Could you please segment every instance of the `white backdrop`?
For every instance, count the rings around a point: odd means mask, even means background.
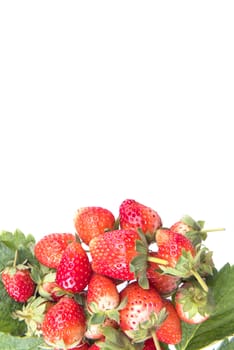
[[[232,120],[234,109],[234,64],[233,38],[234,28],[232,2],[204,1],[189,2],[185,1],[154,2],[124,1],[69,1],[14,1],[0,3],[0,77],[0,229],[9,230],[20,228],[23,232],[34,234],[37,239],[50,232],[74,232],[73,217],[75,210],[81,206],[96,205],[108,208],[117,216],[120,203],[127,198],[135,199],[157,210],[166,226],[171,224],[185,214],[207,221],[206,227],[226,227],[225,232],[210,233],[207,244],[214,253],[214,259],[218,268],[228,262],[234,263],[232,243],[234,229],[233,212],[234,187],[233,154],[234,145]]]

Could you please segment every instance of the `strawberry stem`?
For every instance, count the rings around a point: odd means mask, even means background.
[[[225,231],[225,228],[217,228],[213,229],[206,229],[199,231],[203,233],[204,231],[204,233],[211,232]]]
[[[16,267],[18,255],[18,251],[16,249],[15,253],[13,265],[14,269]]]
[[[159,258],[150,256],[148,256],[147,259],[148,261],[156,263],[162,265],[168,265],[168,261],[164,259]]]
[[[161,347],[156,334],[155,330],[152,330],[151,333],[152,337],[156,350],[161,350]]]
[[[208,287],[204,280],[202,278],[197,271],[196,271],[192,269],[191,272],[205,292],[208,292]]]

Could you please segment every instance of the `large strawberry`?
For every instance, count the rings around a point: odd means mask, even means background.
[[[82,291],[87,286],[91,276],[92,271],[90,262],[88,256],[86,252],[82,246],[78,241],[74,241],[69,244],[63,253],[61,260],[56,271],[56,283],[63,289],[69,292],[74,293],[78,293]]]
[[[165,318],[165,314],[163,309],[163,302],[162,298],[155,288],[151,287],[148,289],[143,289],[137,282],[133,282],[127,286],[120,292],[121,300],[127,299],[126,305],[120,310],[120,327],[125,334],[135,342],[139,342],[143,341],[152,336]]]
[[[46,235],[38,241],[35,245],[34,249],[34,253],[38,261],[42,264],[50,268],[57,268],[61,259],[62,255],[68,244],[74,241],[75,241],[75,235],[74,235],[70,233],[51,233]]]
[[[158,340],[167,344],[171,344],[173,345],[177,344],[181,341],[182,337],[182,330],[181,325],[180,318],[179,318],[174,306],[170,300],[168,299],[164,299],[164,308],[165,306],[167,312],[167,316],[166,318],[161,325],[156,331],[156,333]]]
[[[78,209],[75,214],[74,219],[74,225],[78,234],[82,241],[88,245],[92,238],[101,234],[107,230],[113,230],[115,225],[115,218],[111,211],[101,207],[91,206],[89,207],[83,207]]]
[[[132,230],[114,230],[112,231],[104,232],[103,234],[95,237],[91,240],[89,245],[92,262],[92,268],[94,272],[116,279],[124,281],[131,280],[135,278],[134,273],[130,271],[130,263],[133,258],[138,254],[135,247],[136,245],[136,241],[140,238],[136,231]]]
[[[44,318],[41,329],[42,333],[44,339],[47,344],[56,348],[62,349],[66,349],[74,347],[82,342],[84,335],[86,327],[86,319],[83,308],[73,299],[69,297],[65,296],[49,309]]]
[[[132,199],[125,199],[121,204],[119,208],[119,218],[120,228],[125,229],[132,229],[136,230],[141,229],[143,233],[149,235],[147,236],[152,236],[158,228],[162,226],[162,222],[161,218],[157,212],[151,208],[147,206]]]

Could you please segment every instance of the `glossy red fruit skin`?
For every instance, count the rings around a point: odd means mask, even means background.
[[[71,233],[51,233],[46,235],[42,238],[35,244],[34,251],[35,256],[40,263],[50,268],[52,268],[56,269],[58,266],[61,259],[62,255],[68,244],[75,240],[75,236]]]
[[[138,325],[143,322],[149,319],[152,312],[159,313],[163,306],[163,302],[162,298],[155,288],[151,287],[148,289],[142,289],[137,282],[133,282],[125,287],[120,294],[121,300],[127,297],[127,304],[120,311],[120,327],[123,332],[129,331],[137,329]]]
[[[92,274],[91,265],[87,254],[80,243],[75,241],[68,245],[62,256],[62,257],[56,272],[56,283],[63,289],[69,292],[73,293],[77,293],[82,292],[85,287],[87,286]]]
[[[140,228],[144,234],[145,233],[153,234],[158,228],[162,226],[162,222],[161,218],[157,212],[151,208],[136,201],[132,199],[125,199],[121,204],[119,208],[119,220],[121,229],[132,229],[136,230]]]
[[[176,290],[181,279],[179,277],[167,274],[163,274],[163,273],[158,271],[160,271],[159,265],[155,263],[150,261],[149,263],[148,261],[147,275],[150,285],[152,285],[161,295],[165,296],[169,295]],[[149,256],[158,258],[158,256],[157,252],[153,252],[149,253]]]
[[[118,306],[120,298],[118,290],[116,285],[113,281],[112,279],[111,279],[106,276],[94,273],[93,273],[89,282],[88,286],[87,297],[86,299],[88,310],[91,303],[95,303],[98,308],[98,310],[103,311],[104,311],[116,308]]]
[[[98,236],[93,238],[90,242],[89,247],[92,260],[92,268],[94,272],[107,276],[111,278],[123,281],[127,281],[135,279],[134,273],[130,271],[130,263],[133,258],[138,254],[136,250],[136,242],[139,238],[139,235],[133,230],[113,230],[115,231],[110,231]]]
[[[7,272],[8,269],[4,270],[1,275],[3,284],[9,296],[16,301],[22,303],[26,302],[31,296],[33,296],[35,289],[35,284],[31,277],[30,273],[28,269],[16,269],[16,272],[13,274]]]
[[[107,230],[113,230],[115,225],[115,218],[112,212],[105,208],[95,206],[85,207],[79,208],[76,212],[74,216],[74,225],[78,235],[85,244],[89,245],[90,240],[95,237],[103,233]]]
[[[49,308],[48,312],[45,315],[41,328],[43,337],[46,343],[50,345],[54,345],[55,348],[58,347],[59,342],[64,341],[65,346],[70,347],[74,344],[74,348],[78,344],[80,344],[84,335],[86,327],[86,319],[83,308],[73,299],[69,297],[65,296],[59,300],[56,304]]]
[[[173,345],[177,344],[181,341],[182,337],[182,331],[180,318],[179,318],[175,308],[171,301],[168,299],[169,300],[164,299],[164,306],[166,309],[168,314],[166,319],[165,320],[156,332],[157,337],[159,341],[164,342],[164,343]]]
[[[184,250],[188,252],[190,252],[193,257],[195,256],[196,252],[195,248],[192,243],[188,238],[181,234],[171,231],[172,230],[162,228],[157,230],[155,237],[158,247],[158,257],[165,259],[170,267],[175,267]]]

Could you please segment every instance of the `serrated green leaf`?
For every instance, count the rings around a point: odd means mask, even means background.
[[[182,341],[176,345],[176,350],[199,350],[217,341],[219,341],[234,334],[234,267],[227,263],[222,269],[213,276],[209,278],[208,282],[209,288],[212,288],[214,297],[215,307],[213,315],[206,321],[198,325],[192,325],[182,322],[182,335],[183,333]]]
[[[7,334],[0,332],[0,349],[3,350],[41,350],[40,345],[44,344],[43,340],[42,338],[34,337],[18,337]]]

